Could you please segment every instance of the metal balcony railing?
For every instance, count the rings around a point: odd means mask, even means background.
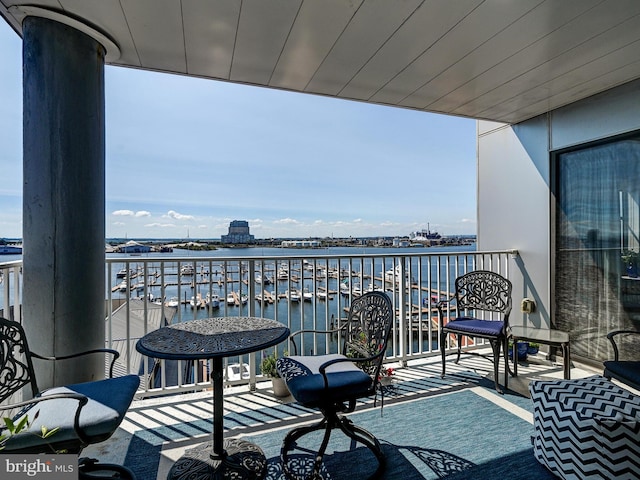
[[[135,343],[142,335],[167,323],[183,322],[198,318],[221,316],[259,316],[274,319],[288,326],[292,332],[302,328],[324,330],[339,328],[346,315],[352,297],[372,289],[386,291],[391,298],[397,315],[387,356],[387,361],[404,363],[409,360],[429,356],[439,352],[438,318],[435,303],[451,296],[455,278],[471,270],[484,269],[496,271],[509,279],[516,251],[413,253],[408,248],[406,254],[305,255],[238,257],[189,257],[147,256],[107,258],[105,271],[106,285],[105,345],[121,351],[120,370],[141,375],[141,397],[211,388],[207,362],[182,362],[154,361],[140,356],[135,349]],[[0,310],[9,311],[8,318],[21,319],[21,262],[0,263],[2,302]],[[262,378],[259,367],[261,358],[275,350],[266,351],[225,360],[227,385],[246,384],[253,385]],[[308,339],[302,347],[304,353],[329,353],[339,351],[341,339],[338,334],[319,334]],[[283,355],[291,346],[277,346],[276,354]]]

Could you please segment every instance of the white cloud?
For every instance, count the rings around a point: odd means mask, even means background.
[[[148,224],[145,224],[144,227],[157,228],[176,228],[176,225],[172,224],[164,223],[152,223]]]
[[[139,211],[135,212],[131,210],[126,210],[122,209],[124,210],[119,210],[112,212],[112,215],[117,216],[123,216],[142,217],[146,217],[151,216],[151,213],[147,211]]]
[[[296,225],[300,223],[300,222],[294,219],[289,218],[286,218],[282,219],[274,221],[275,224],[284,225]]]
[[[167,217],[179,220],[193,220],[195,216],[182,214],[172,210],[170,210],[166,215]]]

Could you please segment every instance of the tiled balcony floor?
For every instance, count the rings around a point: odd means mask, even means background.
[[[212,392],[203,392],[134,401],[121,427],[111,439],[99,445],[89,447],[83,451],[82,456],[98,458],[101,462],[125,463],[132,439],[142,433],[161,437],[153,440],[162,443],[160,459],[156,479],[165,479],[169,468],[187,449],[210,439],[212,408]],[[541,352],[526,363],[519,363],[519,377],[509,379],[509,392],[505,395],[497,395],[494,390],[490,372],[492,365],[486,360],[474,356],[466,357],[457,366],[453,361],[454,357],[448,357],[447,374],[444,380],[440,378],[441,365],[438,357],[410,363],[407,367],[397,368],[394,383],[397,387],[395,393],[385,396],[384,405],[453,392],[465,388],[476,388],[476,392],[529,422],[533,422],[532,415],[527,408],[528,384],[530,380],[538,378],[562,378],[562,364],[552,364],[542,359],[545,355]],[[280,399],[272,395],[269,382],[258,383],[256,391],[249,391],[248,387],[234,387],[226,389],[224,401],[226,437],[264,432],[271,430],[290,430],[292,426],[315,418],[315,413],[297,405],[291,397]],[[571,370],[572,379],[602,373],[574,364]],[[357,411],[380,407],[380,402],[374,407],[372,400],[359,406]]]

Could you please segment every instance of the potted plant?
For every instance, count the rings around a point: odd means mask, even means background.
[[[271,378],[273,391],[275,396],[280,397],[288,396],[289,392],[285,382],[280,376],[276,368],[277,357],[275,352],[263,357],[261,364],[261,371],[264,376]]]
[[[528,352],[529,346],[529,342],[517,342],[517,360],[520,361],[526,360]],[[513,346],[512,342],[509,342],[508,351],[508,355],[511,360],[513,356]]]
[[[534,342],[529,342],[527,353],[527,354],[532,355],[534,355],[538,353],[539,349],[539,344]]]
[[[638,277],[638,261],[640,254],[633,250],[623,250],[621,256],[626,272],[628,276],[633,278]]]
[[[378,378],[379,381],[382,386],[386,386],[391,384],[393,379],[393,376],[395,372],[393,368],[389,367],[388,368],[383,366],[380,371]]]

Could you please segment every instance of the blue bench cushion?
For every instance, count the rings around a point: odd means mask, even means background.
[[[467,335],[490,336],[498,336],[504,333],[504,322],[478,319],[470,317],[460,317],[448,322],[445,326],[446,330]]]
[[[82,408],[79,420],[79,425],[84,434],[95,443],[108,439],[117,429],[129,407],[133,396],[139,387],[139,377],[135,375],[129,375],[102,380],[52,388],[42,392],[40,396],[45,397],[49,395],[66,392],[79,393],[88,397],[88,403]],[[25,411],[21,412],[20,417],[26,413],[31,424],[30,428],[12,437],[7,445],[7,451],[33,447],[37,448],[43,442],[38,437],[43,426],[50,430],[59,427],[58,431],[49,438],[51,445],[62,444],[77,437],[73,429],[74,423],[74,418],[78,405],[78,401],[74,399],[54,399],[35,404]]]
[[[369,394],[373,385],[373,381],[371,377],[343,355],[337,354],[309,356],[291,356],[279,358],[276,364],[276,368],[285,381],[293,397],[300,403],[306,406],[315,406],[344,401],[348,399]],[[343,359],[344,361],[331,365],[327,369],[328,388],[325,388],[324,377],[318,372],[321,365],[333,359]]]

